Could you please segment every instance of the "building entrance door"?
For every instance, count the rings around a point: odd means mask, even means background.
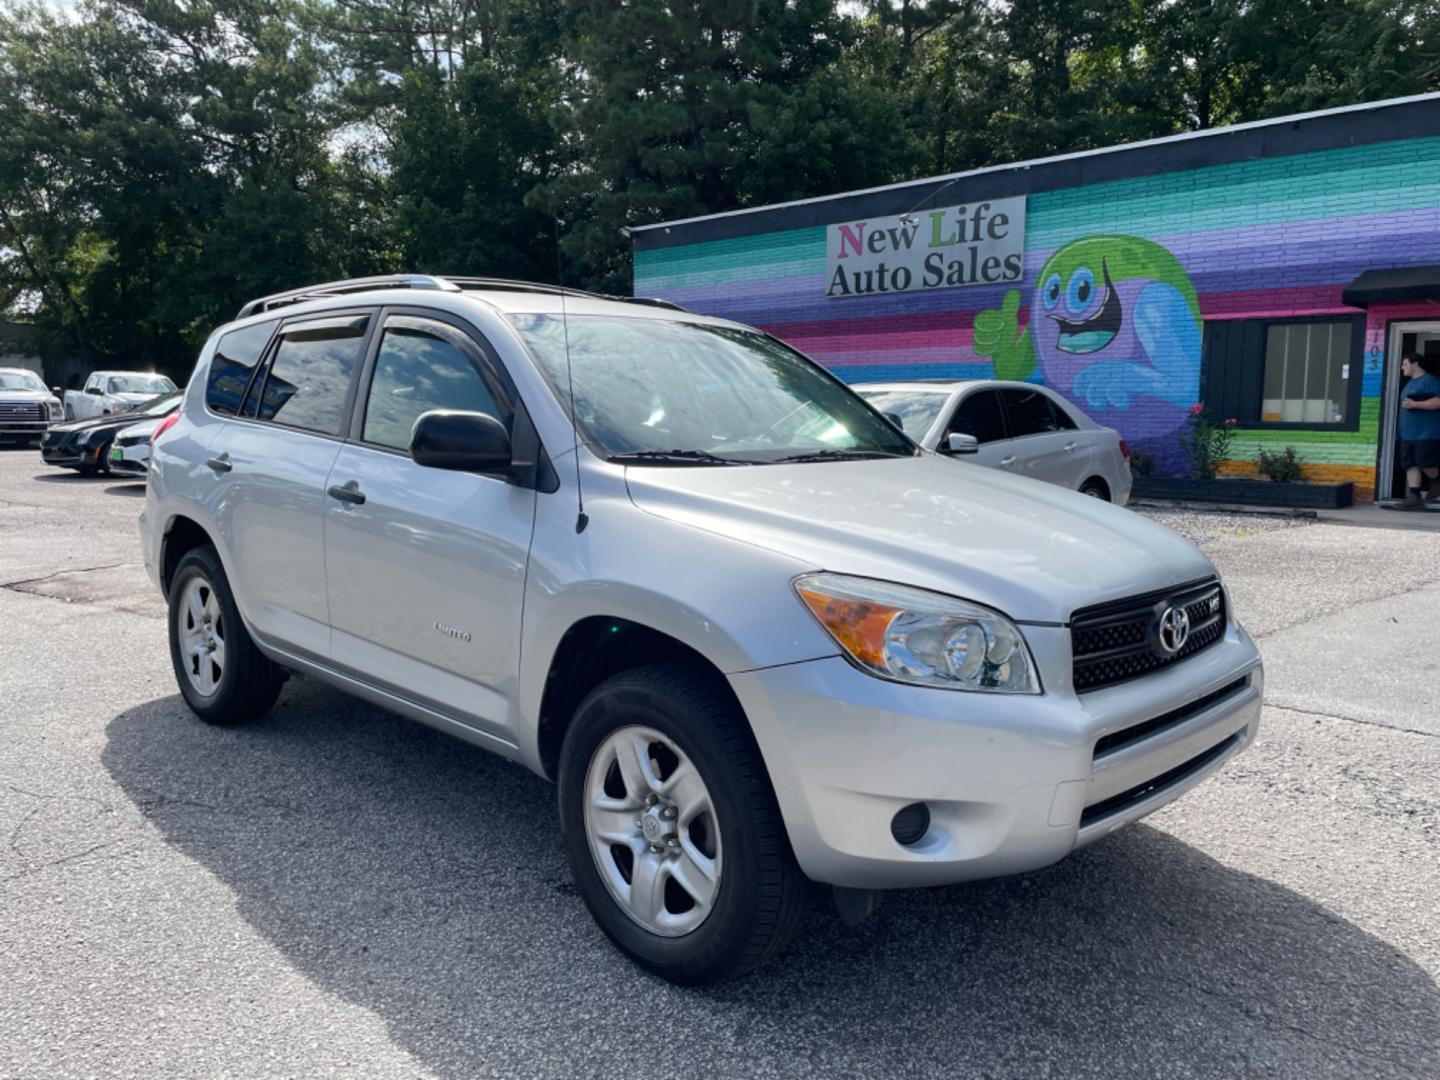
[[[1397,417],[1401,391],[1408,380],[1400,370],[1402,356],[1412,352],[1431,358],[1440,358],[1440,322],[1406,322],[1392,322],[1389,327],[1386,372],[1387,383],[1383,401],[1384,412],[1381,418],[1381,456],[1376,495],[1377,499],[1397,499],[1405,496],[1404,470],[1400,466],[1398,427]]]

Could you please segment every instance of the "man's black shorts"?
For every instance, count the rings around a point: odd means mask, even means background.
[[[1401,442],[1400,462],[1402,468],[1440,468],[1440,440],[1415,440]]]

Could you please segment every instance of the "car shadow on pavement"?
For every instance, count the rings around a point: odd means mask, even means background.
[[[33,479],[40,482],[49,483],[84,484],[94,484],[100,482],[113,483],[116,479],[112,475],[96,473],[82,473],[76,470],[61,467],[57,467],[57,471],[36,474]]]
[[[105,494],[114,496],[135,497],[144,497],[146,493],[146,483],[143,478],[138,480],[120,480],[112,486],[105,489]],[[112,481],[117,478],[109,477]]]
[[[1440,991],[1425,972],[1391,946],[1295,891],[1228,867],[1157,829],[1137,825],[1040,873],[990,883],[890,894],[878,914],[856,930],[841,927],[819,889],[803,930],[785,954],[747,979],[704,991],[672,987],[632,967],[604,940],[572,887],[557,830],[553,788],[513,764],[306,680],[294,680],[269,718],[243,729],[212,729],[194,719],[177,696],[152,701],[111,720],[102,759],[109,772],[170,846],[202,865],[232,891],[240,915],[315,985],[375,1013],[396,1043],[437,1075],[669,1076],[1171,1076],[1440,1077]]]

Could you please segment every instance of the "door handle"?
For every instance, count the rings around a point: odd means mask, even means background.
[[[227,473],[232,470],[233,466],[229,460],[228,453],[224,453],[205,462],[208,467],[218,472]]]
[[[999,463],[1001,467],[1008,467],[1015,464],[1018,460],[1018,456],[1012,454],[1001,459]]]
[[[360,505],[365,503],[366,495],[358,489],[358,483],[352,479],[345,486],[333,485],[328,488],[328,495],[336,500],[353,505]]]
[[[1063,447],[1064,452],[1072,452],[1078,448],[1079,444],[1078,442],[1070,442]]]

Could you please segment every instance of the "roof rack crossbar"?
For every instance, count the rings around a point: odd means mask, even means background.
[[[254,299],[243,305],[236,319],[241,319],[280,307],[322,297],[392,288],[427,289],[445,291],[458,291],[458,287],[445,278],[433,275],[415,274],[396,274],[346,279],[302,287]]]

